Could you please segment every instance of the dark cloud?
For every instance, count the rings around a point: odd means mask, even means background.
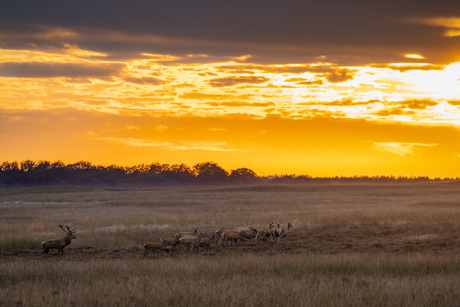
[[[0,26],[3,33],[17,33],[13,36],[3,36],[0,42],[4,47],[32,45],[43,48],[45,44],[75,43],[84,49],[106,51],[113,54],[131,56],[137,51],[176,54],[207,54],[232,56],[251,54],[259,61],[279,59],[283,63],[295,60],[314,61],[315,57],[325,55],[329,62],[360,62],[372,60],[379,63],[381,59],[400,59],[400,53],[409,50],[417,50],[433,62],[451,59],[460,45],[457,39],[443,36],[444,28],[437,26],[413,22],[414,19],[448,16],[460,11],[460,2],[449,0],[367,1],[362,0],[342,1],[314,1],[294,0],[287,2],[275,0],[248,0],[220,1],[211,0],[179,1],[175,0],[165,1],[135,0],[129,2],[104,0],[96,1],[67,1],[51,0],[45,1],[25,0],[21,1],[5,1],[0,8]],[[26,36],[38,28],[42,34],[43,27],[68,29],[84,35],[59,35],[52,38],[45,35]]]
[[[267,82],[269,79],[264,77],[250,76],[245,76],[243,77],[236,77],[218,78],[210,80],[210,82],[211,86],[216,87],[220,87],[233,86],[241,84],[258,84]]]
[[[315,80],[311,81],[306,81],[298,82],[295,84],[299,85],[314,86],[322,85],[323,83],[323,81],[321,80]]]
[[[123,67],[123,64],[82,64],[40,63],[15,63],[12,62],[8,63],[0,63],[0,76],[7,77],[36,78],[49,78],[58,77],[81,78],[92,78],[107,79],[118,75]]]
[[[433,70],[443,70],[445,67],[445,65],[422,64],[415,63],[410,63],[406,65],[386,64],[373,64],[369,65],[370,67],[379,68],[388,68],[394,70],[401,71],[399,72],[404,72],[412,70],[422,70],[426,71]]]

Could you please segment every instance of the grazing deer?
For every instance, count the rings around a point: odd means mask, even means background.
[[[42,245],[44,249],[43,253],[48,255],[49,250],[52,249],[58,249],[58,256],[60,252],[61,253],[63,257],[63,251],[65,247],[71,243],[71,240],[77,238],[74,236],[75,230],[70,229],[70,226],[66,226],[66,230],[62,224],[59,224],[59,226],[63,231],[67,233],[67,235],[63,238],[62,239],[46,241],[42,242]]]
[[[144,253],[143,257],[145,258],[147,254],[151,251],[155,253],[155,254],[159,254],[164,255],[163,253],[164,251],[169,253],[171,255],[170,251],[160,242],[148,242],[143,245],[144,249]]]

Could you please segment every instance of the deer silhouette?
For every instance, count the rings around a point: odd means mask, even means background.
[[[63,231],[67,233],[67,235],[63,238],[62,239],[46,241],[42,242],[42,245],[44,249],[43,253],[48,255],[49,250],[52,249],[57,249],[58,251],[58,256],[60,252],[61,253],[63,257],[63,251],[65,247],[71,243],[71,240],[77,238],[74,236],[75,230],[69,229],[71,228],[69,225],[65,226],[66,228],[65,230],[63,224],[59,224],[59,226]]]

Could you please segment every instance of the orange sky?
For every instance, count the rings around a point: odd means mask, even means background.
[[[200,162],[213,161],[228,170],[243,167],[252,168],[258,175],[291,174],[318,176],[388,175],[445,177],[460,177],[460,54],[456,54],[460,36],[460,17],[423,15],[406,18],[404,24],[419,27],[445,47],[442,51],[436,51],[431,44],[386,42],[388,49],[381,50],[376,46],[359,46],[340,42],[330,45],[331,54],[327,52],[327,42],[317,41],[314,46],[300,46],[294,42],[285,45],[233,40],[230,32],[226,41],[217,41],[210,33],[208,39],[177,34],[145,33],[92,25],[43,25],[36,20],[25,30],[10,21],[0,29],[0,161],[47,160],[68,163],[84,160],[103,165],[117,164],[126,165],[161,163],[193,165]],[[134,49],[114,49],[114,43]],[[227,54],[219,48],[225,46],[232,50]],[[307,57],[299,56],[299,51],[311,54]]]

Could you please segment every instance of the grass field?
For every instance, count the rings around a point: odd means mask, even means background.
[[[0,306],[460,306],[460,184],[445,182],[431,182],[420,184],[327,184],[197,187],[115,190],[84,187],[56,187],[0,189]],[[188,252],[163,256],[151,254],[143,258],[143,244],[180,231],[190,231],[197,227],[202,231],[212,232],[222,227],[236,230],[265,227],[275,220],[285,225],[290,220],[294,226],[292,232],[282,242],[252,242],[235,246],[214,245],[209,252],[201,249],[196,255]],[[43,256],[40,243],[45,240],[62,238],[65,234],[57,227],[59,223],[70,224],[76,229],[76,238],[65,248],[63,258],[54,250]]]

